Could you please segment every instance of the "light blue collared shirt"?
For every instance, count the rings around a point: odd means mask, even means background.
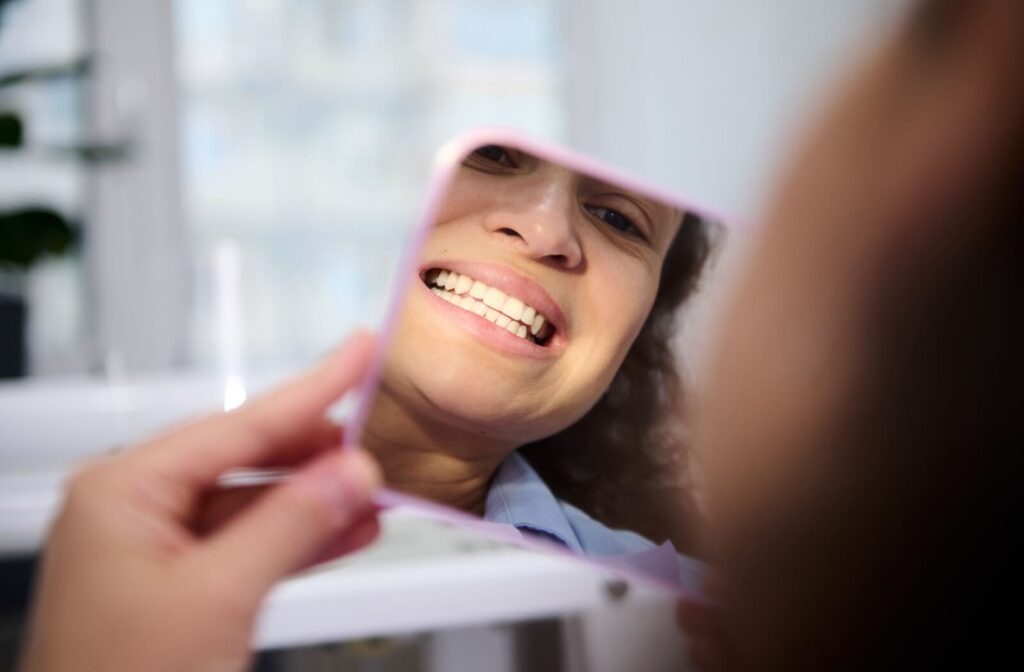
[[[626,570],[636,571],[688,589],[697,590],[703,573],[702,562],[677,554],[671,542],[658,545],[634,532],[609,528],[572,505],[557,499],[545,482],[522,456],[514,452],[501,465],[493,478],[485,503],[484,521],[512,526],[521,531],[538,535],[584,555],[600,557],[601,562]]]

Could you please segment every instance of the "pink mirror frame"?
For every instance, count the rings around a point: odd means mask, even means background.
[[[356,406],[345,432],[346,445],[358,445],[380,379],[384,356],[388,349],[408,287],[417,268],[420,250],[429,232],[435,223],[452,178],[465,156],[480,146],[493,144],[511,146],[609,183],[619,184],[631,190],[721,223],[732,221],[714,210],[656,188],[623,174],[597,161],[564,148],[507,129],[481,128],[460,135],[446,142],[436,154],[426,199],[419,218],[406,241],[393,285],[395,289],[377,337],[377,345],[368,372],[359,389]],[[664,584],[655,579],[607,564],[599,557],[585,556],[539,538],[526,538],[513,528],[486,522],[463,512],[420,498],[385,488],[378,493],[376,503],[384,509],[399,507],[409,508],[424,517],[463,528],[492,539],[536,551],[563,556],[629,581],[641,583],[660,590],[666,590],[694,600],[700,597],[682,592],[678,586]]]

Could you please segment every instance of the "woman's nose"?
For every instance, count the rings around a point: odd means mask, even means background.
[[[556,264],[567,269],[576,269],[583,262],[583,252],[573,220],[573,198],[567,190],[555,187],[531,192],[531,196],[492,210],[484,221],[487,230],[497,235],[504,236],[523,253],[534,259]]]

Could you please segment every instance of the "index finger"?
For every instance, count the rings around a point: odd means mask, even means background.
[[[234,411],[204,419],[175,431],[144,446],[137,454],[137,459],[192,485],[210,485],[228,469],[265,464],[289,444],[315,432],[328,408],[365,376],[373,348],[373,338],[368,332],[360,331],[349,337],[343,346],[329,355],[311,369],[273,391]]]

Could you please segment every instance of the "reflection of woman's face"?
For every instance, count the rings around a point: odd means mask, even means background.
[[[518,445],[555,433],[581,417],[603,394],[648,315],[657,291],[662,262],[683,213],[670,207],[512,149],[486,145],[470,155],[456,172],[438,220],[424,247],[418,277],[410,291],[388,360],[384,387],[402,403],[458,427]]]

